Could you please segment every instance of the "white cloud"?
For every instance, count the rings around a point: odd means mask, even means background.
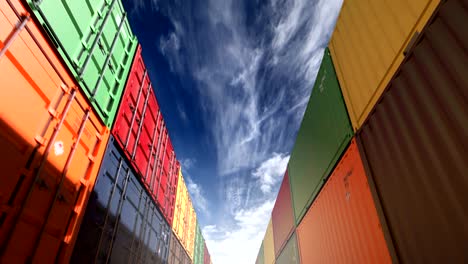
[[[131,0],[132,7],[130,8],[130,12],[132,13],[136,12],[139,16],[140,13],[146,9],[157,10],[158,8],[158,1],[160,0],[133,0],[132,2]]]
[[[183,108],[180,104],[177,104],[177,108],[179,113],[179,115],[183,122],[186,123],[188,122],[188,119],[187,114]]]
[[[254,263],[270,218],[272,209],[274,205],[274,200],[270,199],[258,205],[245,210],[241,210],[234,214],[235,223],[227,226],[222,226],[212,225],[204,227],[202,231],[206,241],[207,246],[214,263],[232,264],[245,263]]]
[[[180,164],[184,171],[188,171],[191,170],[196,163],[196,159],[194,158],[181,158],[183,159],[179,159]]]
[[[201,186],[191,179],[190,177],[186,176],[187,184],[187,188],[190,194],[191,199],[197,212],[198,213],[202,213],[209,217],[210,213],[208,209],[208,202],[204,194],[204,192]]]
[[[180,39],[178,32],[172,32],[166,37],[162,36],[159,41],[159,48],[162,54],[172,57],[173,59],[169,60],[169,65],[172,72],[183,72],[183,67],[181,63],[180,56],[180,50],[181,46]]]
[[[263,193],[271,192],[273,186],[277,184],[282,178],[286,170],[287,165],[289,160],[289,155],[274,153],[273,152],[273,156],[269,159],[265,161],[253,172],[253,176],[258,179],[260,183],[260,187]]]
[[[332,31],[342,0],[322,0],[312,1],[300,0],[280,1],[274,0],[261,8],[254,21],[246,19],[245,8],[242,2],[227,0],[197,1],[196,8],[192,2],[178,1],[179,5],[167,13],[176,29],[157,44],[168,61],[172,71],[180,75],[189,74],[197,83],[185,89],[193,89],[200,98],[201,115],[211,134],[212,141],[217,151],[217,167],[219,176],[215,185],[219,200],[209,206],[219,203],[219,213],[210,220],[203,230],[214,263],[254,263],[273,206],[277,188],[286,168],[289,158],[288,153],[294,142],[294,138],[306,107],[325,47]],[[196,193],[204,194],[199,184],[188,182],[193,201],[197,202]],[[191,165],[183,165],[187,170]]]
[[[282,18],[275,28],[275,36],[273,40],[273,47],[278,50],[282,50],[291,38],[297,31],[298,27],[302,24],[300,20],[308,19],[308,16],[301,15],[305,8],[307,0],[294,0],[292,1],[287,1],[288,4],[292,5]],[[274,2],[273,5],[276,6],[276,2]]]

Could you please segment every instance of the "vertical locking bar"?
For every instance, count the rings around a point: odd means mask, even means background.
[[[105,17],[98,33],[92,44],[92,45],[84,62],[82,66],[78,71],[78,75],[80,79],[82,78],[91,59],[93,53],[103,32],[109,18],[117,1],[118,0],[113,0],[110,7],[108,12]],[[125,18],[125,16],[122,17]],[[119,33],[120,32],[116,33],[119,34]]]
[[[87,35],[85,41],[87,43],[91,37],[92,36],[95,34],[94,30],[97,26],[97,23],[101,20],[102,14],[107,5],[107,1],[103,1],[103,3],[101,9],[97,14],[96,18],[92,26],[88,26],[93,28],[90,30],[90,34]],[[85,49],[82,47],[76,57],[77,61],[80,61],[82,56],[84,53]],[[103,27],[106,23],[108,21],[104,21],[100,29],[102,32]],[[99,38],[96,38],[98,42],[100,41]],[[112,10],[113,6],[112,8],[111,6],[111,12]]]
[[[98,80],[95,85],[95,86],[91,92],[91,96],[92,94],[93,98],[96,94],[104,77],[105,72],[109,64],[109,62],[112,57],[113,52],[118,39],[121,33],[126,17],[127,13],[124,13],[122,17],[118,28],[118,32],[116,34],[111,45],[110,50],[109,50],[105,61],[100,74]]]
[[[48,206],[46,215],[45,219],[41,225],[39,235],[35,239],[33,252],[31,257],[35,257],[37,250],[39,247],[40,240],[43,235],[49,219],[53,210],[53,208],[58,199],[60,195],[61,190],[69,168],[79,143],[85,127],[90,115],[90,110],[87,110],[85,115],[82,120],[76,139],[72,146],[61,174],[61,177],[58,185],[55,191],[53,200]]]
[[[163,170],[164,166],[165,156],[165,151],[167,147],[167,142],[169,137],[167,134],[165,141],[163,149],[162,148],[163,153],[163,157],[161,161],[161,168],[158,178],[159,178],[158,185],[156,189],[157,191],[155,200],[158,201],[159,194],[159,190],[161,183],[161,177],[163,173],[164,169]],[[165,210],[167,208],[164,208],[164,212]]]
[[[28,14],[23,16],[22,17],[20,20],[20,24],[16,26],[13,32],[13,33],[8,39],[1,50],[0,51],[0,58],[3,57],[3,56],[15,40],[19,35],[22,30],[23,30],[30,19],[30,15]]]
[[[146,114],[147,107],[148,103],[148,101],[152,93],[152,86],[150,82],[147,89],[148,90],[147,93],[143,107],[142,114],[139,126],[137,133],[137,135],[134,146],[133,147],[131,159],[133,161],[135,158],[137,148],[141,134],[142,126],[143,128],[144,121]]]
[[[100,250],[101,250],[101,246],[103,242],[103,235],[105,235],[106,226],[107,226],[109,218],[109,214],[111,206],[112,200],[116,191],[117,187],[118,189],[118,184],[122,168],[124,160],[122,157],[119,161],[119,163],[117,171],[112,188],[111,193],[108,199],[107,204],[106,215],[104,219],[103,228],[102,226],[102,231],[98,245],[94,263],[98,263]],[[113,143],[108,143],[111,144]]]
[[[147,164],[146,170],[144,176],[145,181],[148,183],[149,183],[153,180],[150,178],[149,180],[148,177],[149,170],[151,166],[151,159],[153,159],[154,148],[155,143],[156,139],[156,134],[158,127],[160,112],[159,110],[157,115],[155,127],[152,136],[152,142],[150,147],[151,149],[150,156],[149,156],[150,158]],[[155,157],[154,159],[157,159],[157,157],[158,156],[154,155]]]
[[[155,155],[156,155],[156,158],[154,159],[153,168],[154,168],[151,174],[150,183],[151,192],[153,192],[153,186],[155,178],[155,174],[158,168],[159,156],[161,146],[164,134],[164,128],[165,126],[163,121],[161,117],[161,130],[158,137],[158,142]],[[160,111],[158,111],[158,116],[160,116]],[[158,121],[159,123],[159,118]]]
[[[19,217],[23,214],[26,204],[31,197],[34,186],[35,183],[39,182],[40,175],[41,175],[45,165],[53,144],[52,144],[55,140],[62,126],[70,108],[72,103],[74,100],[76,94],[76,90],[72,90],[62,113],[61,119],[59,121],[55,126],[52,133],[51,137],[48,142],[42,158],[40,162],[39,166],[34,175],[33,184],[29,188],[26,195],[25,199],[21,203],[18,214],[13,218],[15,218],[15,222],[17,225]],[[16,225],[9,230],[5,240],[5,244],[8,245],[12,235],[16,227]]]
[[[170,168],[168,174],[168,178],[166,184],[166,192],[164,199],[164,210],[166,214],[170,213],[167,211],[171,209],[167,207],[170,205],[169,204],[170,200],[169,202],[170,197],[169,196],[170,192],[171,182],[174,164],[175,162],[174,163],[175,155],[173,150],[171,154]]]
[[[66,83],[65,80],[54,64],[50,58],[47,54],[47,53],[39,42],[38,40],[26,24],[25,28],[28,33],[36,45],[40,50],[42,54],[43,54],[50,65],[54,70],[64,85]],[[21,20],[24,16],[19,13],[16,9],[11,0],[7,0],[7,2],[17,17],[17,18]],[[30,16],[29,14],[27,16],[29,21]]]
[[[147,70],[145,69],[143,76],[142,81],[139,88],[137,98],[136,104],[132,112],[132,117],[128,133],[127,134],[124,144],[124,148],[126,151],[126,147],[127,147],[132,133],[133,127],[136,117],[137,112],[139,107],[140,100],[144,85],[147,74]],[[137,143],[136,141],[135,144]]]
[[[112,252],[116,234],[119,227],[121,216],[121,212],[124,204],[126,200],[126,192],[129,180],[130,180],[130,173],[131,169],[127,167],[127,171],[125,179],[124,184],[120,198],[118,209],[116,213],[116,217],[114,227],[112,233],[108,250],[107,249],[106,259],[105,263],[109,263]]]

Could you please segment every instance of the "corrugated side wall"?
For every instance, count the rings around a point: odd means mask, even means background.
[[[291,195],[289,181],[288,172],[286,171],[276,200],[275,205],[272,211],[272,222],[275,252],[275,256],[277,257],[286,243],[294,228],[295,227],[294,216],[291,199]]]
[[[298,227],[296,231],[300,253],[301,263],[388,263],[392,262],[369,187],[360,155],[354,138],[350,145],[325,185]]]
[[[403,60],[403,52],[416,31],[420,32],[440,0],[403,0],[393,1],[375,0],[371,1],[365,0],[345,0],[329,45],[332,56],[351,120],[355,130],[360,127],[392,77]]]
[[[195,245],[193,263],[196,264],[203,264],[204,260],[204,247],[205,243],[200,227],[200,226],[197,222],[196,232]]]
[[[173,229],[174,233],[183,245],[186,239],[187,235],[186,223],[187,221],[187,213],[188,195],[188,191],[186,187],[182,174],[180,169],[179,171],[176,200],[174,214],[172,229]]]
[[[194,255],[195,241],[196,231],[196,227],[197,219],[196,214],[191,200],[189,197],[187,216],[187,224],[186,228],[187,232],[186,247],[188,253],[192,261],[193,261]]]
[[[271,264],[275,262],[274,242],[273,236],[272,223],[271,219],[270,219],[265,235],[263,244],[264,258],[264,263],[267,264]]]
[[[102,124],[99,117],[93,112],[84,95],[78,90],[77,86],[56,54],[54,48],[41,33],[39,26],[19,0],[4,1],[0,2],[0,249],[0,263],[23,263],[27,261],[43,263],[60,262],[68,262],[70,257],[89,196],[94,185],[109,135],[108,128]]]
[[[105,1],[87,1],[86,6],[77,1],[44,0],[40,1],[28,0],[31,8],[68,66],[96,111],[108,127],[112,127],[113,122],[135,53],[138,42],[131,29],[127,19],[127,14],[122,5],[121,0]]]
[[[440,10],[423,33],[373,112],[359,133],[363,151],[367,157],[369,173],[376,186],[399,258],[403,263],[468,263],[468,89],[468,1],[449,0],[441,5]]]
[[[92,193],[78,237],[76,245],[72,256],[71,263],[114,263],[118,262],[127,263],[159,263],[167,261],[169,246],[170,228],[157,208],[154,202],[139,181],[127,160],[122,156],[113,137],[111,136],[95,187]]]
[[[298,250],[297,245],[296,234],[294,233],[291,237],[278,257],[275,263],[278,264],[299,264],[300,262],[298,255]]]
[[[292,151],[288,166],[288,173],[296,225],[298,224],[314,199],[322,187],[326,179],[330,174],[353,135],[353,130],[347,114],[346,108],[328,49],[325,49],[323,59],[303,118],[302,123],[297,135],[296,142]]]
[[[261,246],[257,255],[256,262],[254,263],[259,264],[264,264],[264,251],[263,240]]]
[[[168,260],[168,264],[190,264],[191,262],[188,255],[180,242],[174,234],[173,232],[170,241],[170,251]]]

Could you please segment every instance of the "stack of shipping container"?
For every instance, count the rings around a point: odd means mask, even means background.
[[[325,51],[321,65],[264,238],[260,247],[256,263],[442,263],[468,263],[466,243],[468,236],[468,177],[468,34],[466,27],[468,20],[468,2],[459,0],[381,1],[345,0],[329,45]]]
[[[128,23],[126,12],[120,0],[107,0],[87,2],[50,0],[5,0],[0,2],[0,150],[2,172],[0,180],[0,263],[197,263],[205,263],[207,249],[197,221],[196,214],[182,176],[180,164],[177,159],[142,56],[141,48]]]

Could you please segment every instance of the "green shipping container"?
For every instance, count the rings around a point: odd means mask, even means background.
[[[278,264],[298,264],[300,263],[298,255],[298,249],[297,245],[296,234],[294,233],[289,240],[283,250],[278,257],[275,263]]]
[[[69,1],[57,0],[27,0],[36,16],[56,47],[82,89],[97,112],[107,126],[111,127],[117,111],[137,46],[138,42],[132,32],[126,17],[126,13],[120,0]]]
[[[197,222],[195,241],[194,256],[193,263],[196,264],[204,264],[204,248],[205,242],[199,225]]]
[[[353,135],[352,127],[347,112],[333,65],[328,47],[325,52],[303,119],[289,163],[289,173],[296,224],[297,225],[318,193],[348,144]]]
[[[262,243],[258,253],[257,258],[255,263],[258,264],[262,264],[266,263],[264,261],[264,253],[263,240]]]

